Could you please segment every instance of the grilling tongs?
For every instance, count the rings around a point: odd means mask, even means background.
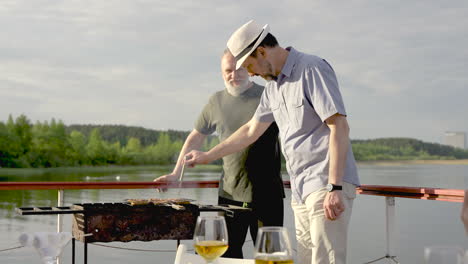
[[[180,193],[182,186],[184,176],[185,164],[185,160],[187,160],[187,157],[184,156],[184,162],[182,163],[182,167],[178,180],[178,191],[177,196],[180,196]]]

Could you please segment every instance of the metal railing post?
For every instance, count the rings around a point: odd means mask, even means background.
[[[396,258],[396,249],[395,245],[396,237],[396,227],[395,204],[395,198],[390,196],[387,197],[385,197],[386,213],[386,252],[385,256],[381,257],[365,263],[363,264],[368,264],[377,262],[384,259],[387,259],[387,261],[392,261],[395,263],[400,264]]]
[[[387,241],[386,250],[386,256],[390,258],[395,258],[396,256],[396,247],[395,249],[396,243],[395,244],[396,238],[396,226],[395,205],[395,198],[393,197],[386,197],[386,201],[385,199],[386,205],[386,243]]]
[[[61,214],[58,214],[57,217],[57,232],[62,232],[63,228],[63,218]],[[59,207],[63,206],[64,194],[64,190],[59,189],[58,192],[58,199],[57,206]],[[61,262],[61,258],[59,255],[57,258],[57,264],[60,264]]]

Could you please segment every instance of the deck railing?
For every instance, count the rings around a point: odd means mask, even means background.
[[[163,188],[217,188],[220,181],[185,181],[181,184],[175,183],[169,184],[165,183],[145,182],[0,182],[0,190],[53,190],[86,189],[140,189]],[[382,196],[391,197],[407,198],[431,200],[438,200],[452,202],[462,202],[464,198],[464,190],[458,189],[445,189],[439,188],[417,187],[392,186],[374,185],[362,185],[356,189],[357,194]],[[285,188],[290,188],[290,181],[284,181]]]
[[[383,259],[387,259],[395,263],[399,263],[396,258],[395,245],[396,226],[395,215],[395,197],[400,198],[404,198],[445,201],[450,202],[463,202],[464,198],[464,190],[420,187],[391,186],[375,185],[362,185],[355,190],[357,194],[365,195],[384,196],[386,208],[386,251],[384,256],[365,263],[372,263]],[[63,190],[78,189],[139,189],[162,188],[217,188],[220,181],[184,181],[182,184],[176,183],[134,182],[0,182],[0,190],[58,190],[58,206],[63,206]],[[58,215],[57,228],[58,233],[62,230],[62,220],[61,215]],[[291,188],[290,181],[284,181],[285,188]]]

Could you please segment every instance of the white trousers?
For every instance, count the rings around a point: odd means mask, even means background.
[[[297,244],[297,259],[300,264],[346,264],[346,250],[348,227],[349,221],[351,216],[353,201],[356,196],[356,186],[348,183],[343,183],[343,202],[345,206],[345,210],[338,219],[333,221],[326,219],[323,207],[324,200],[327,193],[326,188],[322,188],[308,195],[304,204],[300,204],[293,201],[291,202],[295,217],[295,225]]]

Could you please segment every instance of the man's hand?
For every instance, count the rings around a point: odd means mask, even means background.
[[[169,183],[174,182],[178,180],[178,175],[177,175],[173,173],[169,173],[171,174],[164,175],[157,178],[153,180],[154,182],[165,183]],[[167,190],[167,188],[160,187],[155,190],[162,192],[166,192]]]
[[[336,190],[335,191],[327,193],[325,199],[323,206],[324,208],[326,218],[330,220],[334,220],[338,219],[345,209],[345,207],[342,201],[343,199],[342,195],[342,191]]]
[[[212,161],[209,158],[207,153],[195,150],[193,150],[191,151],[185,155],[185,166],[191,167],[191,168],[198,164],[207,164]]]

